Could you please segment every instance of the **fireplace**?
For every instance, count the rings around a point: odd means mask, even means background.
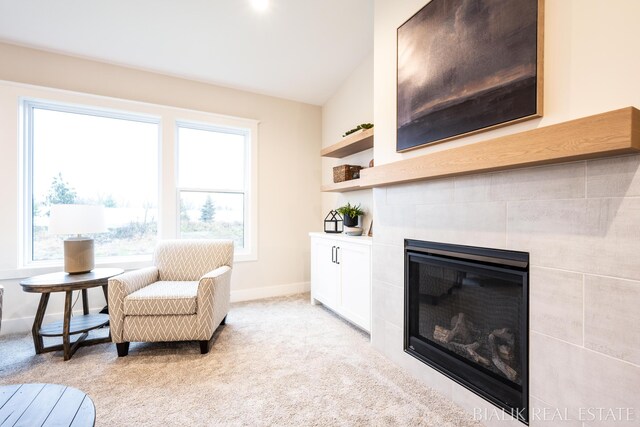
[[[529,253],[411,240],[405,240],[405,296],[404,345],[405,351],[476,393],[521,421],[528,424],[528,279]]]

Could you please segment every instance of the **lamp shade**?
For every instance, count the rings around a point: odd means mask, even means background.
[[[50,234],[85,234],[98,233],[106,231],[104,210],[104,206],[92,205],[64,204],[52,205],[50,211],[50,220],[48,229]]]

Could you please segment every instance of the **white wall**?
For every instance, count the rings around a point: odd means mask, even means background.
[[[373,119],[373,54],[371,54],[357,67],[336,92],[325,104],[322,108],[322,146],[326,147],[340,141],[344,133],[361,123],[374,123],[374,136],[377,131]],[[371,220],[373,208],[371,190],[362,190],[344,193],[322,193],[322,212],[324,216],[331,210],[350,202],[352,204],[361,204],[365,214],[361,220],[365,233]],[[341,159],[322,158],[322,184],[328,184],[333,182],[333,167],[342,164],[358,165],[368,167],[370,161],[373,157],[373,148]],[[313,229],[320,231],[323,226],[323,222]]]
[[[308,290],[309,270],[309,243],[307,233],[321,224],[320,175],[318,156],[321,146],[321,111],[320,107],[148,72],[0,43],[0,80],[65,90],[61,96],[81,102],[86,98],[76,93],[99,95],[104,103],[117,102],[114,98],[141,102],[160,105],[251,119],[259,121],[258,174],[258,261],[236,263],[232,280],[232,299],[247,299]],[[18,283],[19,279],[39,272],[32,270],[18,271],[18,142],[17,95],[21,89],[13,89],[0,94],[0,200],[0,277],[12,279],[0,281],[5,288],[2,333],[29,329],[37,307],[38,295],[23,293]],[[62,313],[62,299],[51,297],[49,313]],[[91,292],[91,307],[100,307],[105,304],[100,292]]]

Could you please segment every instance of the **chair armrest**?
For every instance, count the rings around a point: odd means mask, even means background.
[[[124,300],[126,296],[158,280],[159,276],[159,270],[155,267],[149,267],[132,271],[113,277],[108,280],[108,304],[110,323],[110,330],[113,342],[118,343],[123,342],[122,337],[124,318]]]
[[[111,292],[112,288],[121,292],[126,296],[154,282],[158,281],[159,277],[159,271],[157,267],[153,266],[127,272],[113,277],[109,279],[109,299],[111,303]]]
[[[228,266],[223,266],[205,274],[199,281],[197,297],[198,303],[198,335],[204,340],[208,340],[212,335],[214,331],[228,313],[230,305],[230,282],[232,269]]]
[[[224,265],[224,266],[219,267],[207,273],[200,278],[200,283],[207,279],[215,279],[222,275],[231,270],[232,269],[228,266]]]

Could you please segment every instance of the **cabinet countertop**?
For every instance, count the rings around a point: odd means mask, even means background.
[[[360,244],[368,245],[372,245],[372,237],[366,236],[349,236],[342,233],[336,233],[314,232],[310,232],[309,235],[311,237],[315,237],[346,242]]]

